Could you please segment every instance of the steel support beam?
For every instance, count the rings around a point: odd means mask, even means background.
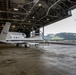
[[[42,36],[44,41],[44,25],[43,27],[43,31]]]
[[[16,14],[22,15],[26,15],[26,13],[23,13],[22,11],[22,13],[10,11],[4,11],[0,10],[0,13],[5,13]]]
[[[56,2],[49,7],[47,12],[46,15],[41,18],[36,22],[33,24],[33,25],[45,18],[47,16],[48,16],[50,9],[52,8],[60,2],[62,0],[57,0]]]
[[[8,18],[10,19],[4,18],[0,18],[0,20],[4,20],[11,21],[22,21],[18,19],[12,19]]]
[[[25,23],[25,22],[21,25],[30,26],[33,24],[31,23]],[[14,21],[16,22],[12,22],[10,23],[16,24],[20,24],[20,22],[18,22]],[[0,23],[4,23],[3,24],[6,22],[0,21]],[[35,24],[38,25],[40,24]],[[1,18],[1,20],[2,20],[2,19]]]

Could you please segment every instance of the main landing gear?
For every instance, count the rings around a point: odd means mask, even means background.
[[[16,44],[16,47],[19,47],[19,44]]]
[[[25,49],[26,48],[29,48],[29,44],[25,43],[27,44],[24,44]],[[22,47],[22,44],[16,44],[16,47]]]

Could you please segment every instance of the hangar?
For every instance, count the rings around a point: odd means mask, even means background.
[[[44,49],[38,48],[30,48],[18,47],[12,46],[9,44],[3,45],[5,44],[0,44],[0,75],[76,75],[76,44],[75,46],[59,45],[52,45],[44,47],[42,48]],[[2,30],[6,22],[10,22],[11,24],[10,32],[11,31],[23,32],[26,33],[26,36],[29,37],[31,31],[35,31],[35,33],[40,33],[39,32],[39,31],[42,26],[44,31],[44,26],[48,25],[55,22],[66,18],[72,16],[71,11],[72,10],[76,8],[76,0],[0,0],[0,31]],[[35,34],[37,35],[39,34]]]
[[[40,28],[52,23],[53,23],[59,20],[72,16],[71,11],[73,9],[76,7],[76,1],[74,0],[0,0],[0,31],[1,31],[3,27],[6,22],[10,22],[11,23],[11,27],[10,31],[15,31],[27,33],[26,34],[28,38],[30,36],[30,32],[34,30],[35,30],[36,33],[39,33],[39,30]]]

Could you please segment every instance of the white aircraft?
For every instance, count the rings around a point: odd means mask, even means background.
[[[0,38],[0,42],[7,43],[16,44],[16,46],[19,46],[21,44],[25,44],[25,47],[27,47],[27,44],[32,45],[36,45],[40,43],[33,43],[33,41],[42,41],[43,39],[39,36],[34,37],[30,38],[26,38],[26,34],[25,33],[15,32],[9,32],[10,27],[11,23],[7,22],[6,23],[1,33]]]

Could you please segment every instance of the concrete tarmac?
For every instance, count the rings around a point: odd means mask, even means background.
[[[48,64],[49,59],[45,60],[44,58],[44,54],[43,50],[34,49],[21,47],[16,47],[9,44],[7,45],[2,44],[4,45],[0,45],[0,75],[67,75],[67,72],[64,71],[54,66],[49,63]],[[51,65],[48,65],[49,64]]]

